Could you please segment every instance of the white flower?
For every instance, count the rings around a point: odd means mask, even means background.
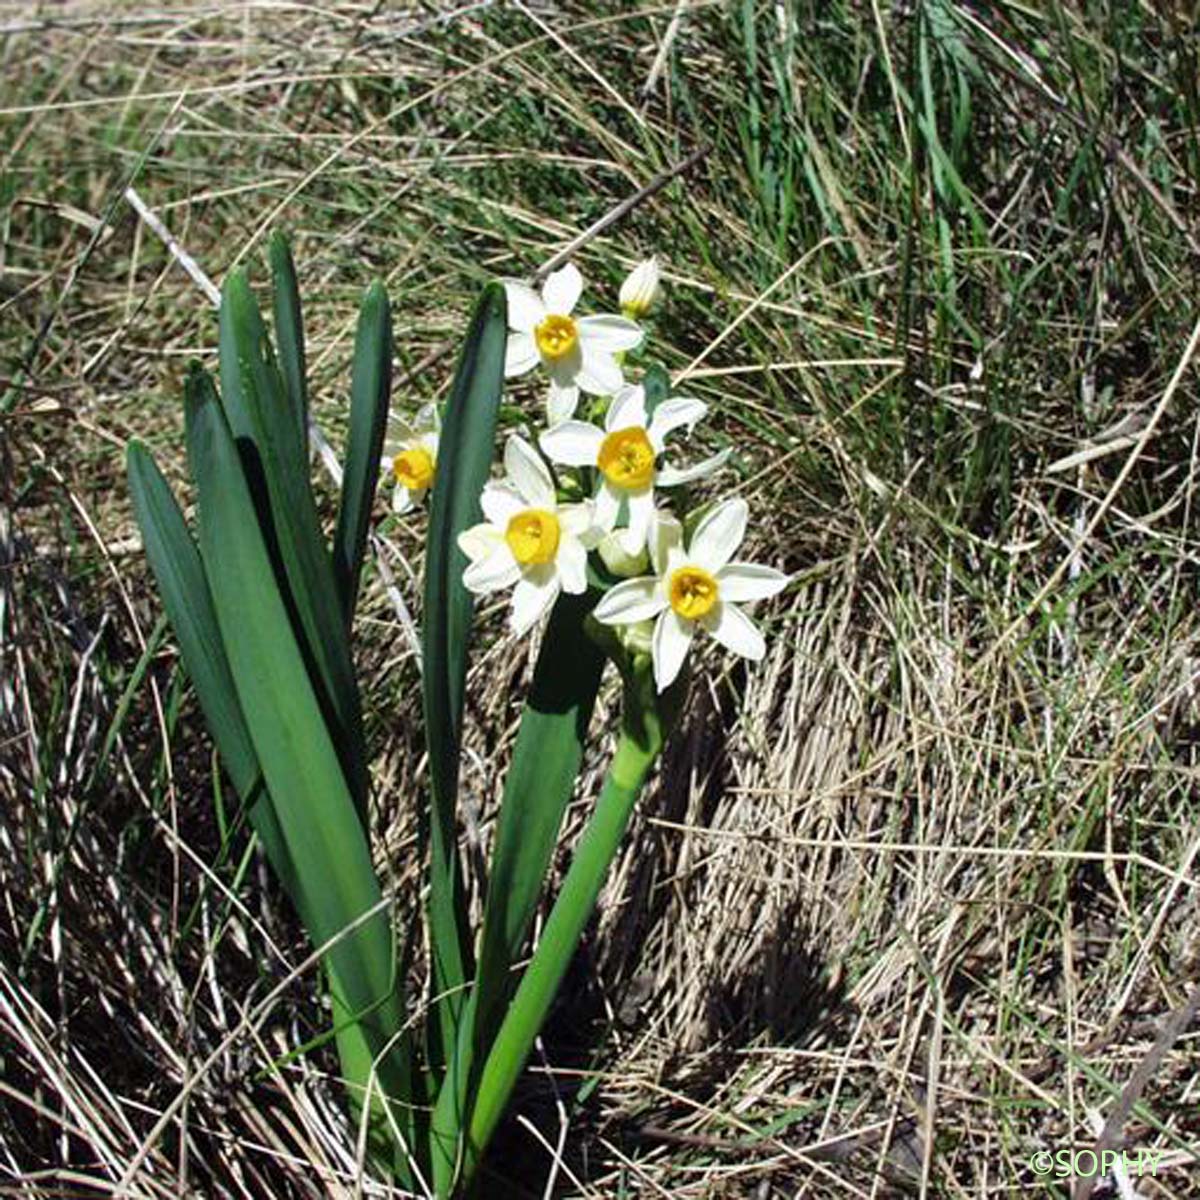
[[[395,483],[392,505],[396,514],[404,513],[422,501],[435,479],[441,421],[435,404],[427,404],[419,410],[411,423],[391,417],[381,463],[381,477]]]
[[[505,375],[509,377],[524,375],[541,363],[551,378],[547,420],[552,425],[575,414],[580,391],[595,395],[611,395],[620,389],[625,379],[616,355],[639,345],[643,333],[635,323],[617,315],[571,316],[585,285],[579,271],[570,264],[548,276],[539,295],[530,286],[512,280],[505,283],[510,332],[506,348]]]
[[[643,385],[627,385],[614,399],[606,416],[604,430],[583,421],[564,420],[541,435],[539,445],[550,460],[564,465],[597,467],[602,478],[596,496],[596,524],[606,532],[615,529],[623,500],[627,502],[628,522],[622,541],[626,554],[635,555],[644,547],[654,511],[654,486],[670,487],[704,477],[721,467],[730,452],[726,450],[690,468],[656,467],[656,458],[663,453],[666,435],[684,425],[690,431],[708,410],[702,401],[672,396],[659,404],[648,421]]]
[[[619,298],[622,313],[628,318],[636,320],[646,315],[658,299],[661,293],[660,273],[656,255],[640,262],[631,272],[620,287]]]
[[[744,538],[748,513],[746,502],[735,497],[718,505],[698,524],[686,552],[682,545],[682,528],[674,518],[658,516],[649,548],[655,575],[621,582],[608,592],[593,611],[597,620],[608,625],[625,625],[655,619],[651,649],[656,687],[661,692],[677,678],[698,626],[703,628],[727,649],[754,661],[762,659],[766,647],[761,633],[737,604],[776,595],[790,580],[778,570],[750,563],[730,561]]]
[[[533,448],[517,435],[510,435],[505,447],[505,481],[487,484],[480,499],[485,521],[459,534],[458,545],[470,561],[462,580],[470,592],[483,595],[514,586],[510,619],[512,631],[521,634],[531,629],[550,608],[561,591],[576,594],[585,592],[587,553],[599,535],[593,528],[591,503],[559,505],[550,473]]]

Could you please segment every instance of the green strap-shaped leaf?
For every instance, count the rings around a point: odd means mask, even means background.
[[[145,551],[153,572],[186,669],[222,761],[239,796],[248,807],[249,818],[268,859],[288,894],[295,897],[294,871],[268,795],[264,792],[260,770],[235,690],[201,558],[173,494],[148,450],[136,440],[127,448],[127,473],[137,521],[141,530]]]
[[[431,777],[430,860],[430,932],[433,992],[440,998],[434,1012],[430,1053],[435,1062],[448,1062],[453,1055],[468,975],[469,950],[456,842],[456,803],[468,637],[473,611],[472,597],[461,584],[466,560],[457,544],[458,534],[480,519],[480,497],[493,461],[496,418],[503,385],[507,327],[505,292],[498,282],[486,286],[473,315],[444,416],[430,510],[423,612],[423,699]]]
[[[286,394],[291,407],[302,452],[306,457],[308,444],[308,404],[305,343],[300,299],[295,268],[289,241],[282,232],[277,231],[270,236],[269,255],[273,281],[273,312],[275,336]]]
[[[189,450],[199,494],[199,532],[202,557],[209,566],[211,592],[218,625],[253,748],[274,802],[280,829],[296,871],[298,908],[315,945],[338,938],[323,957],[332,996],[338,1048],[351,1091],[359,1105],[374,1071],[385,1095],[398,1101],[392,1112],[411,1148],[413,1131],[411,1063],[391,932],[364,831],[279,588],[231,432],[210,391],[194,389],[187,404]]]
[[[234,270],[225,282],[220,313],[220,361],[223,407],[246,470],[270,512],[259,512],[284,573],[288,608],[298,623],[303,649],[313,669],[319,695],[359,811],[365,820],[368,786],[359,696],[351,658],[347,630],[334,581],[331,557],[324,542],[312,492],[307,459],[297,442],[292,416],[261,315],[244,275]]]
[[[452,1183],[473,1075],[478,1075],[515,982],[511,967],[520,957],[554,849],[565,809],[574,789],[606,656],[584,630],[584,619],[596,601],[593,595],[560,597],[553,610],[542,645],[506,779],[489,876],[476,978],[462,1019],[455,1056],[439,1094],[431,1131],[435,1192],[444,1196]]]
[[[333,549],[333,563],[338,594],[348,624],[354,611],[371,510],[378,485],[379,468],[392,382],[392,322],[387,293],[378,281],[370,286],[361,305],[357,328],[352,380],[349,433],[342,483],[341,502]]]

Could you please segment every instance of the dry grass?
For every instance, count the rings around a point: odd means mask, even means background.
[[[1010,1194],[1035,1184],[1033,1152],[1099,1144],[1164,1152],[1156,1176],[1129,1181],[1143,1197],[1194,1190],[1200,1071],[1191,1003],[1200,977],[1196,546],[1197,101],[1195,18],[1179,6],[764,4],[296,6],[212,4],[8,6],[0,15],[0,556],[0,1170],[12,1195],[260,1196],[385,1195],[361,1174],[322,1047],[291,1058],[321,1027],[303,935],[241,837],[221,828],[211,753],[147,579],[122,477],[122,446],[135,433],[182,479],[180,381],[185,360],[216,349],[210,302],[124,197],[130,184],[209,278],[261,257],[263,233],[280,223],[293,230],[306,304],[315,411],[332,442],[339,441],[356,296],[379,274],[398,303],[399,405],[408,408],[446,388],[465,309],[483,277],[529,273],[703,140],[705,160],[579,252],[598,297],[648,248],[666,255],[671,298],[653,333],[664,362],[712,407],[711,441],[735,446],[736,482],[759,515],[757,555],[798,572],[799,586],[764,613],[773,635],[768,661],[750,672],[705,658],[688,719],[643,805],[492,1165],[491,1187],[513,1195],[834,1196]],[[368,585],[358,644],[377,782],[377,846],[402,910],[416,904],[415,815],[422,779],[415,663],[402,621],[378,571]],[[463,850],[475,869],[486,846],[528,662],[489,625],[476,657]],[[412,607],[421,522],[383,517],[379,555]],[[579,828],[604,762],[598,749],[571,815]]]

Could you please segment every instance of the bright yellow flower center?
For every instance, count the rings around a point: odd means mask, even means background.
[[[673,610],[685,619],[694,620],[704,616],[712,609],[719,599],[719,587],[716,578],[703,569],[693,566],[684,566],[672,572],[669,581],[669,601]]]
[[[554,361],[564,358],[574,350],[578,341],[578,333],[575,321],[570,316],[550,314],[535,326],[534,336],[539,351],[544,358]]]
[[[436,469],[435,460],[429,451],[423,446],[414,446],[400,452],[393,458],[393,472],[398,483],[410,490],[420,490],[428,488],[432,483]]]
[[[526,509],[510,518],[505,535],[505,539],[517,562],[522,565],[544,564],[554,560],[560,538],[560,527],[556,514],[540,509]]]
[[[597,458],[598,466],[610,483],[625,489],[638,489],[651,483],[653,479],[655,452],[645,430],[640,427],[632,427],[609,433],[603,440]]]

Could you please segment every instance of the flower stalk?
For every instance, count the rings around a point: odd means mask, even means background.
[[[464,1146],[461,1183],[468,1183],[503,1113],[580,940],[629,821],[638,796],[678,716],[683,684],[662,696],[657,695],[649,662],[641,656],[625,661],[621,732],[602,790],[536,948],[489,1053],[480,1080]]]

